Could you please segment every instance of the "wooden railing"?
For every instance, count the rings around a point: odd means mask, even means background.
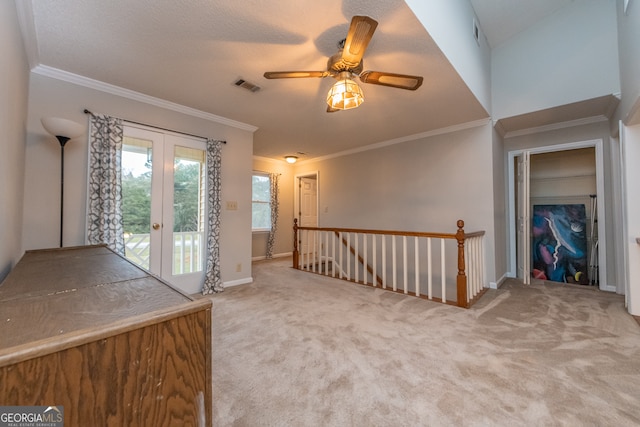
[[[406,294],[467,308],[485,292],[483,241],[484,232],[464,233],[464,220],[457,221],[457,231],[453,233],[433,233],[314,227],[300,227],[294,218],[294,237],[293,268]],[[446,261],[453,258],[455,262]]]

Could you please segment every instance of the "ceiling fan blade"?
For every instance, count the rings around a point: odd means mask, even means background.
[[[367,83],[380,85],[409,90],[416,90],[422,85],[424,77],[384,72],[370,71],[365,71],[358,76],[363,83]]]
[[[348,34],[346,38],[342,54],[342,62],[347,69],[356,67],[361,61],[365,51],[373,35],[378,24],[375,20],[367,16],[354,16],[351,22]]]
[[[309,78],[314,77],[321,78],[331,75],[326,71],[278,71],[274,72],[265,72],[264,77],[268,79],[296,78]]]

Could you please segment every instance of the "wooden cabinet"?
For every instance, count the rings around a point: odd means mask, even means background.
[[[0,287],[0,406],[64,406],[65,426],[211,426],[211,299],[194,300],[103,246],[90,246],[27,252]]]

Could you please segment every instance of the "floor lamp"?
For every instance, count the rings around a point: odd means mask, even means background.
[[[77,123],[66,119],[49,117],[47,118],[42,118],[41,122],[45,130],[56,137],[60,143],[61,151],[61,165],[60,188],[60,247],[63,247],[63,223],[64,201],[64,146],[69,140],[78,137],[84,133],[84,127]]]

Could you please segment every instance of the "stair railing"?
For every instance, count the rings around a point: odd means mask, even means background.
[[[465,233],[463,220],[457,221],[457,233],[433,233],[318,227],[300,227],[294,218],[294,236],[293,267],[301,270],[414,296],[467,308],[485,292],[483,241],[484,231]],[[457,263],[446,262],[451,258],[457,258]]]

